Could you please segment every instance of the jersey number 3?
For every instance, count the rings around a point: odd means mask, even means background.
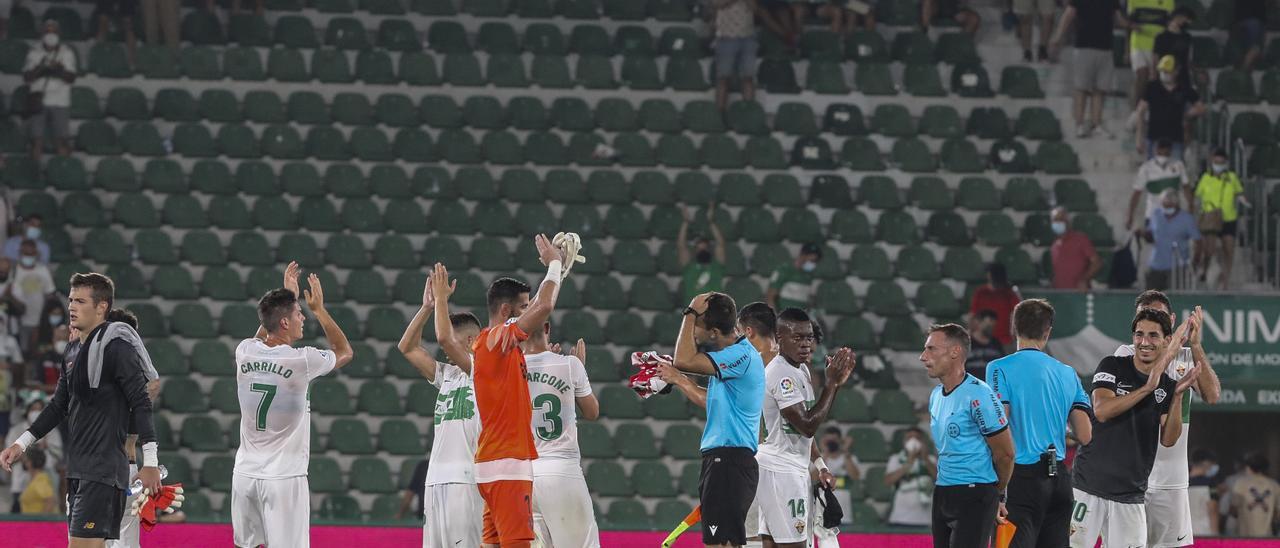
[[[561,417],[562,405],[560,400],[557,396],[550,394],[543,394],[533,399],[533,406],[542,413],[542,424],[536,430],[538,437],[546,442],[558,439],[563,433],[563,421]]]
[[[276,385],[257,383],[251,385],[251,392],[261,392],[263,396],[258,405],[256,416],[256,430],[261,431],[266,430],[266,420],[269,409],[277,391]]]

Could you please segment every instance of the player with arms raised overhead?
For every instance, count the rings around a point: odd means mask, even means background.
[[[580,338],[569,356],[560,354],[549,348],[550,324],[544,323],[543,328],[533,331],[523,345],[526,355],[528,381],[534,412],[532,426],[538,457],[534,462],[533,506],[535,534],[543,546],[549,548],[599,548],[600,542],[592,502],[582,470],[576,424],[581,408],[581,418],[595,421],[599,416],[599,403],[592,390],[584,364],[586,349],[584,342]]]
[[[423,305],[411,321],[398,345],[400,352],[439,391],[434,414],[434,434],[425,482],[424,501],[425,518],[423,548],[453,548],[457,546],[479,546],[481,542],[483,505],[475,483],[474,461],[480,429],[472,379],[470,357],[456,365],[437,361],[421,345],[423,327],[435,316],[437,337],[444,347],[470,348],[478,336],[481,327],[478,319],[470,313],[449,314],[448,299],[457,283],[450,284],[444,267],[437,263],[423,292]]]
[[[485,504],[483,542],[485,546],[529,547],[534,539],[532,519],[533,462],[538,456],[531,427],[533,416],[526,373],[526,363],[520,345],[532,331],[541,329],[553,310],[563,276],[567,269],[566,253],[540,234],[534,237],[540,260],[549,269],[535,297],[530,301],[531,288],[523,282],[510,278],[500,278],[491,282],[486,295],[490,323],[479,335],[472,348],[476,401],[482,425],[476,456],[475,474],[478,487]],[[451,359],[461,362],[460,348],[441,342]]]
[[[235,350],[238,397],[241,412],[240,443],[233,470],[231,508],[235,546],[254,547],[264,544],[272,548],[309,546],[310,495],[307,476],[310,453],[310,415],[309,382],[349,363],[354,353],[345,335],[324,307],[322,286],[315,273],[308,276],[309,290],[304,293],[306,303],[321,326],[331,350],[321,350],[311,347],[294,348],[292,344],[303,338],[305,318],[297,299],[299,267],[295,261],[286,267],[283,288],[271,290],[258,301],[258,314],[261,324],[255,337],[242,341]]]
[[[827,369],[827,381],[820,395],[815,399],[808,363],[812,357],[816,339],[810,318],[802,309],[788,308],[777,315],[777,337],[779,353],[765,369],[765,392],[763,412],[766,439],[759,447],[757,458],[760,470],[756,499],[761,511],[757,526],[764,547],[804,548],[814,538],[811,529],[812,490],[809,472],[811,462],[819,469],[821,478],[829,486],[833,479],[819,455],[812,438],[828,416],[839,387],[848,379],[857,358],[851,349],[843,348],[836,352]]]

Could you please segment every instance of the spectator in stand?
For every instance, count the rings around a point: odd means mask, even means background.
[[[1165,28],[1174,5],[1173,0],[1126,0],[1130,34],[1129,46],[1131,66],[1135,76],[1131,93],[1131,105],[1136,105],[1141,98],[1147,85],[1151,80],[1157,59],[1154,55],[1154,43],[1156,38]]]
[[[41,93],[38,112],[28,112],[28,130],[31,140],[31,157],[40,166],[46,136],[52,137],[58,156],[70,155],[70,143],[69,114],[71,85],[76,79],[77,65],[76,54],[70,46],[61,43],[58,23],[53,20],[45,21],[42,46],[29,49],[23,68],[23,78],[32,93]]]
[[[1016,288],[1010,286],[1004,264],[993,262],[987,266],[987,284],[981,286],[976,289],[971,300],[970,315],[975,315],[982,310],[989,310],[995,312],[996,318],[993,335],[1007,350],[1013,342],[1013,337],[1010,325],[1010,317],[1014,308],[1022,299]]]
[[[0,355],[0,438],[6,436],[8,432],[13,408],[13,398],[16,393],[15,380],[11,364],[18,363],[7,352]],[[18,359],[22,359],[19,354]]]
[[[142,0],[143,17],[146,43],[151,46],[160,45],[162,33],[164,42],[173,53],[178,53],[180,44],[179,27],[179,0]]]
[[[876,14],[877,4],[878,0],[847,0],[844,5],[847,11],[846,16],[848,18],[847,31],[852,32],[859,27],[868,32],[875,32],[877,23]]]
[[[1191,452],[1188,495],[1194,537],[1218,536],[1220,531],[1218,521],[1219,513],[1216,489],[1221,480],[1219,476],[1220,469],[1215,455],[1207,449],[1198,449]]]
[[[4,257],[17,262],[20,258],[21,252],[20,248],[23,241],[28,240],[34,241],[37,246],[39,263],[48,264],[50,261],[50,246],[42,237],[42,217],[38,214],[31,214],[22,219],[21,232],[5,240],[3,252]]]
[[[723,288],[726,257],[726,245],[724,237],[714,221],[715,204],[711,203],[707,210],[707,220],[712,239],[700,237],[695,240],[692,246],[689,245],[688,235],[691,218],[687,207],[681,207],[682,222],[677,237],[677,259],[682,271],[682,288],[687,301],[698,295],[707,292],[721,292]]]
[[[1136,174],[1125,223],[1126,230],[1141,230],[1146,228],[1145,220],[1161,207],[1160,196],[1163,191],[1171,189],[1181,189],[1190,201],[1193,195],[1185,166],[1181,158],[1172,155],[1173,149],[1172,143],[1166,140],[1156,141],[1154,149],[1155,154],[1140,166]],[[1146,198],[1146,207],[1141,218],[1135,217],[1138,205],[1144,194]],[[1142,224],[1135,225],[1134,220],[1143,219]]]
[[[47,458],[45,465],[45,471],[54,471],[63,455],[62,435],[58,429],[54,429],[47,435],[29,448],[37,448],[42,450]],[[15,463],[10,474],[10,491],[12,495],[11,513],[23,513],[20,497],[30,481],[32,468],[26,468],[24,464]],[[11,446],[23,432],[27,430],[45,407],[44,399],[35,399],[26,405],[26,413],[22,420],[13,424],[5,438],[6,446]]]
[[[1155,59],[1162,59],[1166,56],[1172,56],[1178,68],[1177,77],[1179,85],[1186,89],[1193,89],[1191,77],[1194,70],[1190,63],[1192,58],[1191,53],[1193,42],[1192,36],[1187,29],[1195,19],[1195,12],[1185,6],[1181,6],[1174,9],[1165,30],[1156,37],[1153,50]]]
[[[1064,207],[1058,206],[1052,211],[1051,228],[1057,236],[1050,249],[1053,271],[1053,287],[1057,289],[1089,291],[1092,278],[1101,270],[1102,261],[1087,235],[1071,227],[1069,215]]]
[[[34,349],[32,343],[37,329],[41,322],[45,301],[54,295],[56,288],[50,272],[47,266],[38,262],[35,242],[27,240],[22,243],[19,264],[13,277],[13,296],[24,305],[25,310],[21,319],[18,339],[26,354],[32,353]]]
[[[105,42],[112,25],[113,18],[124,34],[127,47],[127,53],[130,66],[136,65],[136,37],[133,26],[133,20],[136,15],[139,0],[96,0],[98,19],[98,29],[96,38],[97,42]]]
[[[1182,161],[1185,142],[1187,120],[1202,115],[1206,108],[1199,95],[1194,89],[1180,85],[1178,78],[1178,65],[1172,56],[1166,55],[1160,59],[1158,66],[1159,80],[1148,83],[1133,115],[1136,127],[1135,141],[1138,153],[1145,155],[1148,160],[1152,157],[1152,144],[1165,139],[1171,143],[1173,156]]]
[[[1268,476],[1269,461],[1262,453],[1256,452],[1245,456],[1245,473],[1231,488],[1232,501],[1231,514],[1237,518],[1237,535],[1243,537],[1268,537],[1273,536],[1276,524],[1280,522],[1280,484]]]
[[[56,497],[57,492],[51,475],[47,469],[47,457],[42,449],[36,447],[28,450],[23,456],[23,465],[25,469],[33,471],[25,487],[19,496],[22,513],[26,515],[55,514],[58,512]]]
[[[842,479],[846,481],[861,479],[861,465],[857,458],[850,451],[853,442],[851,437],[842,436],[838,426],[828,426],[819,441],[819,448],[823,459],[832,473],[838,480]]]
[[[892,486],[895,490],[887,522],[891,525],[918,527],[929,527],[932,522],[932,498],[934,482],[937,472],[937,463],[923,430],[917,427],[912,427],[906,431],[902,450],[890,457],[886,466],[884,480],[886,485]]]
[[[1233,264],[1235,243],[1239,214],[1237,203],[1249,205],[1243,194],[1244,190],[1240,179],[1230,168],[1226,151],[1219,148],[1214,150],[1208,170],[1202,174],[1195,188],[1195,196],[1198,200],[1198,225],[1203,237],[1201,244],[1196,247],[1196,265],[1201,283],[1205,282],[1210,264],[1215,257],[1219,260],[1220,269],[1217,284],[1219,289],[1227,290]]]
[[[1036,60],[1045,61],[1049,60],[1048,48],[1053,30],[1053,23],[1055,4],[1054,0],[1012,0],[1012,10],[1018,18],[1017,33],[1023,49],[1023,61],[1029,63]],[[1037,57],[1033,58],[1031,49],[1033,24],[1038,21],[1040,30],[1040,43]]]
[[[962,0],[924,0],[922,4],[920,25],[927,32],[935,21],[942,22],[955,22],[968,34],[975,36],[981,25],[981,17]]]
[[[37,348],[35,358],[27,363],[26,369],[19,378],[15,381],[20,388],[33,388],[51,393],[55,390],[69,339],[69,331],[66,324],[53,329],[53,343]]]
[[[814,274],[822,257],[822,249],[817,243],[806,243],[802,247],[794,262],[777,268],[770,276],[770,284],[766,294],[766,302],[775,310],[791,308],[809,309],[813,303],[815,289]]]
[[[979,379],[985,379],[987,364],[1006,355],[1003,345],[993,336],[996,324],[996,313],[989,309],[982,309],[971,316],[969,329],[971,341],[965,364],[966,372]]]
[[[1266,34],[1266,12],[1268,0],[1234,0],[1234,15],[1235,21],[1232,31],[1234,38],[1247,49],[1240,62],[1239,68],[1245,71],[1251,71],[1261,54]]]
[[[67,311],[62,298],[51,296],[45,300],[38,324],[34,333],[30,348],[37,353],[53,346],[56,340],[55,331],[58,327],[66,325]],[[62,340],[66,340],[65,333]]]
[[[416,500],[416,512],[408,517],[415,519],[424,515],[425,507],[424,497],[426,476],[427,476],[428,461],[424,459],[418,462],[409,481],[405,485],[400,505],[395,515],[396,520],[406,519],[407,512]]]
[[[25,306],[22,301],[16,298],[13,271],[13,262],[6,258],[0,258],[0,348],[7,348],[7,343],[11,340],[13,345],[18,346],[16,337],[19,333],[20,321],[25,312]]]
[[[1112,88],[1112,39],[1113,29],[1117,21],[1124,27],[1128,26],[1117,0],[1070,0],[1061,17],[1051,42],[1054,59],[1060,48],[1065,30],[1075,23],[1075,45],[1071,65],[1073,80],[1073,111],[1077,137],[1084,138],[1096,132],[1108,138],[1113,136],[1106,128],[1102,118],[1103,106],[1107,92]],[[1089,103],[1090,123],[1085,123],[1086,102]]]
[[[727,112],[730,83],[732,79],[737,78],[745,101],[753,101],[755,89],[754,79],[756,70],[758,42],[754,20],[757,14],[763,19],[771,19],[770,15],[759,7],[756,0],[711,0],[714,16],[715,39],[714,44],[715,55],[714,62],[717,81],[716,88],[716,102],[721,113]]]
[[[1170,189],[1162,193],[1162,209],[1152,214],[1149,224],[1154,244],[1154,249],[1148,265],[1146,288],[1164,291],[1170,288],[1174,266],[1184,268],[1190,266],[1190,256],[1189,251],[1192,241],[1198,241],[1201,236],[1194,218],[1191,214],[1180,208],[1177,193]]]

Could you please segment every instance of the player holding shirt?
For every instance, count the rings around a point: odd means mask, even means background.
[[[532,426],[538,457],[533,464],[533,517],[536,536],[544,548],[600,548],[599,533],[590,496],[582,469],[576,426],[579,407],[583,419],[596,420],[599,416],[599,403],[594,395],[582,360],[585,356],[585,343],[580,339],[569,356],[549,350],[550,324],[545,322],[542,328],[533,332],[524,344],[528,383],[534,411]]]
[[[308,276],[309,290],[303,293],[308,306],[321,326],[331,350],[320,350],[313,347],[294,348],[291,344],[303,338],[305,319],[297,299],[299,266],[290,262],[285,273],[284,288],[272,290],[260,299],[257,309],[261,324],[255,337],[242,341],[235,350],[238,397],[241,412],[240,441],[233,470],[231,509],[235,546],[253,547],[265,544],[272,548],[309,546],[310,495],[307,476],[310,452],[310,415],[309,382],[349,363],[354,353],[345,335],[324,307],[322,286],[315,273]]]
[[[476,486],[474,474],[474,459],[481,425],[476,410],[470,360],[462,361],[457,365],[436,361],[421,345],[423,328],[435,315],[437,322],[437,340],[450,341],[441,346],[453,345],[468,349],[479,335],[480,321],[470,313],[448,314],[448,299],[453,290],[446,279],[433,272],[424,290],[423,305],[411,321],[398,345],[399,352],[439,391],[434,414],[434,436],[425,480],[423,542],[424,548],[454,548],[458,546],[479,546],[481,542],[483,504]]]
[[[756,498],[760,510],[758,529],[763,545],[769,547],[803,548],[813,539],[809,512],[812,508],[812,490],[809,472],[811,462],[818,467],[825,482],[832,483],[830,472],[818,457],[812,438],[827,417],[839,388],[850,377],[856,358],[851,349],[843,348],[836,353],[827,370],[827,381],[820,396],[815,399],[808,365],[815,343],[813,325],[808,315],[800,309],[788,308],[777,316],[778,355],[765,369],[765,393],[763,411],[766,439],[760,446],[756,458],[760,470]]]
[[[549,268],[535,298],[530,300],[531,288],[525,283],[509,278],[500,278],[490,283],[486,297],[490,323],[479,335],[472,348],[474,380],[477,406],[483,427],[479,436],[475,470],[477,484],[485,503],[483,539],[484,545],[508,547],[528,547],[534,539],[532,520],[533,461],[538,456],[530,427],[533,415],[526,376],[526,363],[520,345],[532,330],[541,329],[553,310],[562,278],[565,254],[543,235],[536,235],[535,242],[540,261]],[[458,362],[458,350],[445,346],[448,355]]]
[[[1194,544],[1191,508],[1189,497],[1189,469],[1187,441],[1189,435],[1191,398],[1190,392],[1184,392],[1182,404],[1182,432],[1176,444],[1171,447],[1158,446],[1145,497],[1148,529],[1148,546],[1155,548],[1170,548]],[[1193,363],[1200,366],[1200,374],[1193,388],[1205,403],[1213,404],[1218,401],[1221,385],[1205,354],[1202,344],[1203,313],[1197,306],[1188,341],[1188,348],[1183,349],[1183,356],[1189,350]],[[1160,291],[1150,290],[1139,295],[1135,302],[1137,310],[1148,308],[1170,314],[1171,323],[1177,322],[1168,297]],[[1165,369],[1165,374],[1176,381],[1181,379],[1191,365],[1183,360],[1175,360]],[[1134,356],[1133,344],[1120,346],[1113,354],[1117,357]]]
[[[1005,517],[999,512],[1014,466],[1015,449],[1004,408],[993,390],[984,382],[966,373],[964,365],[971,342],[968,331],[956,324],[932,325],[920,359],[924,363],[929,377],[939,379],[941,383],[933,389],[929,401],[932,434],[938,445],[938,466],[932,508],[932,530],[935,548],[987,548],[996,521]]]

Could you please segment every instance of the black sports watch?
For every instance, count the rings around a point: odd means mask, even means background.
[[[698,312],[691,307],[686,307],[683,312],[681,316],[688,315],[694,315],[696,319],[703,314]]]
[[[1007,503],[1007,491],[1002,491],[998,492],[998,501],[1002,504]]]

